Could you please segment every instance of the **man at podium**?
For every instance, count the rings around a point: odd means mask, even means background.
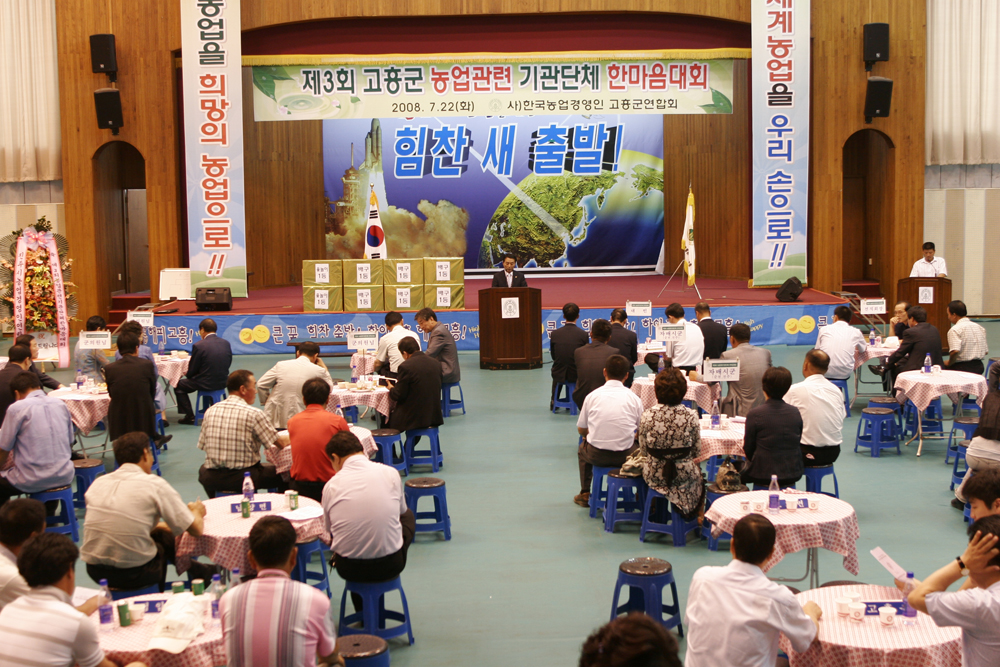
[[[947,277],[947,272],[945,260],[941,257],[935,257],[935,246],[933,242],[927,242],[923,244],[923,258],[915,262],[911,270],[910,277],[930,278],[937,277]]]
[[[503,288],[528,287],[527,283],[523,273],[516,271],[516,258],[510,253],[504,255],[503,265],[504,269],[494,274],[491,287],[496,288]]]

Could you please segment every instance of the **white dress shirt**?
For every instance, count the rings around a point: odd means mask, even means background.
[[[332,537],[331,550],[343,557],[359,559],[374,559],[393,554],[402,548],[403,541],[400,517],[407,509],[399,473],[391,467],[370,461],[363,454],[347,457],[341,470],[325,484],[322,495],[325,528]]]
[[[315,364],[305,355],[301,355],[296,358],[279,362],[262,376],[256,383],[258,396],[265,415],[278,430],[286,428],[288,419],[305,409],[302,388],[305,382],[318,377],[332,387],[333,381],[325,366]]]
[[[942,627],[955,626],[962,628],[962,667],[996,667],[1000,662],[1000,581],[987,589],[975,588],[950,592],[932,592],[925,597],[928,613],[937,625]]]
[[[667,350],[666,355],[671,358],[673,367],[691,367],[702,363],[704,356],[704,336],[699,326],[687,320],[683,320],[685,327],[685,338],[680,341],[667,342],[666,346]]]
[[[588,430],[586,441],[597,449],[612,451],[626,451],[634,445],[635,436],[643,411],[642,400],[619,380],[608,380],[607,382],[587,395],[581,408],[577,426]]]
[[[805,651],[817,635],[817,627],[787,587],[771,582],[757,566],[734,560],[724,567],[702,567],[695,572],[688,595],[686,618],[688,635],[685,667],[774,667],[776,660],[780,632],[786,635],[797,652]]]
[[[957,354],[952,354],[949,359],[950,363],[962,361],[970,361],[984,358],[989,354],[986,333],[983,327],[973,322],[967,317],[962,317],[950,328],[947,335],[949,350],[954,350]]]
[[[820,374],[815,374],[806,378],[801,382],[792,385],[784,397],[785,402],[796,407],[802,416],[803,427],[800,444],[818,447],[829,446],[842,444],[842,429],[845,413],[843,395],[840,389]]]
[[[388,361],[388,370],[395,373],[404,359],[398,349],[398,344],[404,337],[412,337],[418,342],[418,349],[422,350],[422,346],[420,341],[420,337],[414,332],[405,328],[402,324],[396,326],[380,339],[376,354],[376,359],[384,364]]]
[[[14,554],[4,545],[0,543],[0,609],[17,599],[27,594],[30,590],[25,581],[19,572]]]
[[[816,344],[816,348],[826,353],[830,358],[829,367],[825,375],[830,378],[839,379],[846,379],[850,377],[854,369],[855,350],[864,351],[867,346],[866,340],[860,331],[846,322],[838,320],[831,324],[820,328]]]
[[[74,608],[69,595],[55,586],[39,586],[6,606],[0,614],[0,665],[31,665],[35,667],[63,667],[76,664],[80,667],[97,667],[104,659],[104,653],[100,646],[95,621]]]
[[[940,274],[947,275],[946,263],[943,257],[935,256],[931,262],[928,262],[922,258],[916,261],[913,266],[909,277],[936,277]]]

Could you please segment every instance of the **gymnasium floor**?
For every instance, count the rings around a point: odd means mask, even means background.
[[[416,642],[412,647],[393,639],[390,644],[394,666],[503,667],[510,665],[575,666],[584,637],[608,619],[618,563],[629,557],[654,556],[671,561],[684,607],[692,573],[702,565],[725,565],[730,559],[728,551],[710,552],[702,541],[689,541],[685,548],[673,548],[665,535],[640,544],[637,526],[620,526],[615,534],[604,534],[601,523],[571,501],[578,488],[575,417],[548,413],[549,366],[533,371],[490,372],[478,369],[478,352],[460,354],[467,414],[447,419],[441,431],[445,466],[439,474],[447,483],[453,540],[419,534],[402,577],[408,598]],[[852,579],[891,586],[891,578],[868,552],[880,545],[904,567],[924,577],[963,550],[965,523],[949,503],[950,466],[944,464],[944,444],[931,440],[918,460],[915,445],[877,459],[852,451],[861,405],[845,423],[845,449],[836,464],[842,498],[855,507],[862,535],[857,544],[861,570],[856,578],[845,570],[839,555],[820,549],[820,580]],[[173,441],[161,461],[164,476],[188,501],[203,494],[196,475],[204,457],[196,447],[198,427],[177,425],[175,412],[169,412]],[[773,364],[789,367],[796,381],[800,380],[803,355],[808,348],[772,346]],[[244,356],[235,358],[233,368],[248,368],[259,376],[283,356]],[[805,553],[790,554],[771,574],[798,578],[805,570]],[[1000,354],[1000,323],[986,323],[992,354]],[[81,562],[77,569],[79,586],[93,586]],[[333,360],[332,375],[346,376],[345,360]],[[333,575],[334,603],[339,604],[343,582]],[[56,372],[55,377],[68,382],[68,372]]]

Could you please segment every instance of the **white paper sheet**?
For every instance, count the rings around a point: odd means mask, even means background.
[[[907,576],[907,572],[900,566],[880,547],[877,547],[870,552],[896,580],[905,580]]]
[[[280,513],[278,516],[282,516],[290,521],[303,520],[307,520],[321,517],[323,513],[322,507],[316,506],[309,506],[307,507],[301,507],[297,510]]]

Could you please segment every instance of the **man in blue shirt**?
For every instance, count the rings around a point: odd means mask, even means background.
[[[8,408],[0,433],[0,505],[4,504],[10,497],[24,493],[35,493],[70,484],[74,477],[74,467],[71,461],[71,448],[74,437],[73,426],[68,409],[60,399],[49,397],[45,394],[36,375],[25,370],[10,382],[17,402]],[[12,455],[14,464],[6,470],[2,469]]]

